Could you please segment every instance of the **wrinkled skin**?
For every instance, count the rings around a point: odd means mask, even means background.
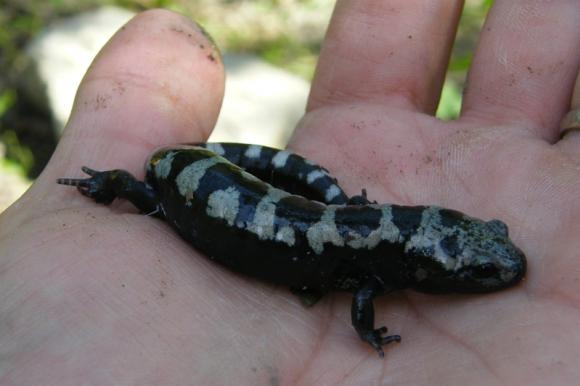
[[[320,60],[306,114],[290,143],[290,148],[329,168],[351,195],[366,187],[370,199],[405,204],[434,204],[456,209],[486,220],[497,218],[509,224],[511,238],[528,256],[528,276],[522,284],[504,291],[485,295],[430,295],[407,291],[380,298],[376,303],[376,320],[403,336],[402,343],[388,346],[383,361],[350,328],[350,295],[332,294],[308,310],[287,290],[231,274],[196,253],[161,221],[137,215],[128,205],[99,206],[71,189],[55,184],[56,177],[79,176],[82,164],[101,169],[124,168],[142,178],[144,159],[159,145],[205,140],[215,122],[223,92],[222,65],[207,58],[211,51],[205,37],[186,19],[164,11],[146,12],[136,17],[107,44],[81,84],[72,116],[52,161],[28,193],[0,217],[0,384],[74,385],[79,384],[258,384],[525,385],[572,384],[580,378],[580,335],[576,332],[580,322],[580,134],[574,133],[559,141],[559,122],[569,107],[580,60],[580,4],[576,1],[532,2],[525,0],[497,0],[484,28],[469,77],[461,119],[443,123],[433,118],[460,7],[459,1],[339,1]]]

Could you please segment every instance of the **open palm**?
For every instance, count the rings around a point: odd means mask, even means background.
[[[215,123],[223,91],[223,69],[216,52],[200,30],[186,19],[164,11],[146,12],[136,17],[109,42],[83,80],[68,127],[51,162],[28,193],[0,217],[0,384],[217,384],[349,384],[446,385],[539,384],[574,384],[580,377],[580,336],[576,331],[580,321],[580,135],[573,131],[560,140],[559,122],[568,109],[580,63],[580,7],[576,1],[540,2],[497,0],[489,16],[471,69],[461,119],[446,123],[433,118],[462,2],[339,1],[323,50],[306,113],[289,147],[328,168],[351,195],[366,187],[371,200],[401,204],[438,204],[485,219],[498,218],[508,223],[512,239],[528,255],[529,273],[522,285],[499,293],[469,296],[433,296],[404,291],[376,301],[376,320],[403,336],[403,343],[387,346],[384,361],[350,327],[350,295],[332,294],[308,310],[286,289],[242,277],[213,264],[186,245],[164,222],[137,214],[129,205],[98,206],[73,190],[54,184],[57,177],[78,176],[82,164],[101,169],[124,168],[142,177],[142,164],[151,150],[161,145],[205,140]]]

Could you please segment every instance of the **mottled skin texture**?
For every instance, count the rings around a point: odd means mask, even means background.
[[[338,1],[338,5],[323,48],[308,107],[289,148],[329,168],[351,196],[366,187],[372,200],[413,205],[426,202],[460,210],[486,220],[498,218],[508,223],[511,237],[528,256],[529,272],[522,284],[501,292],[482,295],[426,295],[408,290],[377,299],[375,318],[406,337],[404,343],[388,349],[383,361],[350,330],[350,294],[333,294],[306,310],[284,286],[274,286],[233,274],[197,254],[163,222],[131,212],[130,205],[100,206],[53,181],[62,176],[83,177],[78,165],[93,165],[103,171],[120,166],[143,179],[143,160],[158,146],[206,140],[217,117],[223,90],[221,62],[208,59],[212,47],[188,20],[161,10],[141,14],[109,41],[83,80],[68,127],[49,165],[23,198],[0,216],[0,385],[156,384],[347,385],[574,385],[580,377],[580,311],[580,280],[579,136],[570,135],[559,141],[558,123],[569,106],[580,58],[578,1],[535,2],[514,0],[495,0],[473,59],[462,114],[457,121],[445,122],[432,118],[455,30],[459,1]]]
[[[291,152],[282,152],[286,155],[284,165],[278,163],[281,152],[277,149],[265,146],[249,146],[237,143],[201,143],[193,145],[205,147],[235,164],[264,181],[282,189],[311,199],[330,204],[343,204],[349,199],[338,185],[336,179],[328,174],[328,170],[318,165],[313,164],[299,155]]]
[[[362,340],[367,342],[383,357],[382,345],[402,339],[399,335],[383,336],[387,331],[386,327],[375,328],[373,298],[392,291],[408,288],[435,293],[476,293],[497,291],[518,283],[524,277],[526,266],[525,256],[509,239],[507,226],[499,220],[485,222],[456,211],[432,206],[405,207],[387,204],[373,204],[364,197],[357,197],[353,206],[330,176],[324,181],[300,178],[311,173],[319,174],[322,168],[288,151],[270,149],[253,145],[209,143],[203,146],[184,146],[163,148],[151,155],[146,165],[146,183],[138,181],[125,170],[117,170],[98,172],[85,167],[84,171],[92,177],[84,179],[59,178],[58,184],[76,186],[80,193],[100,203],[110,204],[115,198],[127,199],[143,212],[164,219],[187,241],[209,258],[237,272],[286,286],[312,304],[330,290],[345,290],[355,293],[351,309],[352,323]],[[288,170],[282,184],[270,185],[239,166],[274,180],[276,171]],[[295,193],[312,191],[315,197],[303,197]],[[327,196],[325,203],[311,200]],[[329,190],[340,194],[324,194]]]

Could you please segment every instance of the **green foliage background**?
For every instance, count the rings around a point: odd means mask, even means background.
[[[3,147],[6,160],[0,162],[0,170],[9,163],[11,168],[17,167],[22,173],[34,176],[42,169],[38,158],[27,145],[22,143],[22,134],[2,119],[17,101],[15,82],[22,65],[22,51],[28,41],[54,20],[104,5],[115,5],[138,11],[154,8],[167,8],[184,14],[203,24],[223,51],[252,53],[275,65],[283,68],[307,79],[311,79],[324,32],[324,23],[335,2],[331,0],[113,0],[0,0],[0,64],[0,161]],[[483,19],[492,2],[491,0],[466,0],[465,6],[437,116],[442,119],[452,119],[458,116],[461,104],[461,92],[465,76]]]

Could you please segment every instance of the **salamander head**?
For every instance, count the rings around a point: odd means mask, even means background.
[[[461,292],[465,293],[494,291],[514,285],[522,279],[526,270],[526,256],[509,239],[507,226],[499,220],[484,221],[469,217],[457,211],[428,206],[423,214],[420,225],[416,233],[409,237],[405,245],[405,250],[409,256],[408,273],[412,288],[426,292]]]

